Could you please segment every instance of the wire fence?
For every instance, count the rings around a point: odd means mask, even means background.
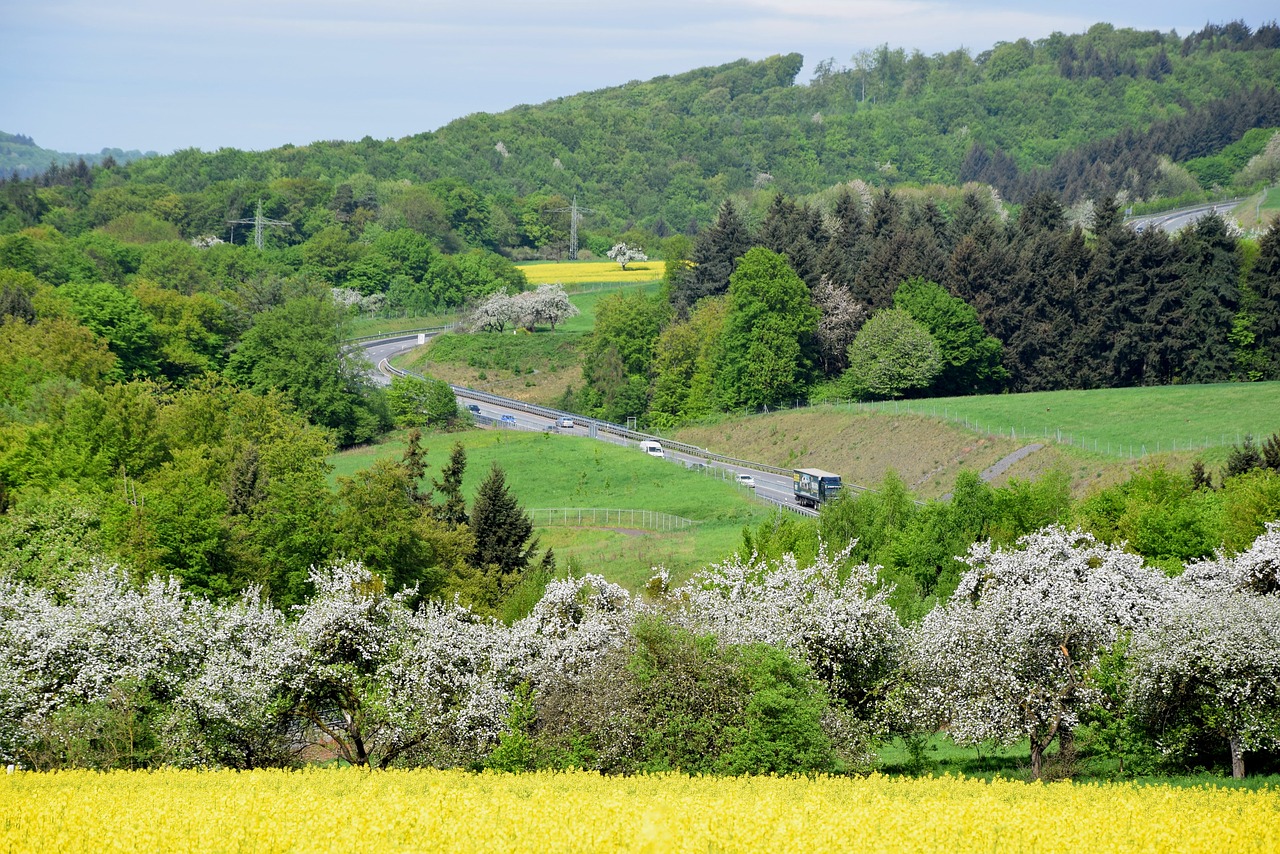
[[[673,531],[689,529],[698,523],[693,520],[658,511],[634,509],[575,508],[536,508],[526,510],[536,526],[544,527],[557,526],[588,527],[620,527],[659,531]]]
[[[1137,459],[1153,454],[1196,451],[1214,448],[1240,446],[1248,436],[1257,441],[1273,432],[1265,429],[1254,430],[1238,429],[1230,433],[1221,433],[1216,437],[1211,435],[1159,438],[1155,442],[1127,441],[1121,439],[1081,436],[1056,427],[1042,426],[990,425],[924,399],[912,400],[868,402],[848,401],[831,401],[824,405],[839,406],[856,412],[918,415],[939,419],[984,436],[1027,442],[1055,442],[1110,456]]]

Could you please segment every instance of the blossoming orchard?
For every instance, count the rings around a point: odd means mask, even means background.
[[[1031,775],[1040,776],[1048,749],[1101,714],[1121,721],[1129,740],[1167,757],[1212,746],[1227,752],[1233,776],[1245,775],[1249,752],[1280,745],[1280,525],[1272,524],[1247,551],[1194,564],[1172,579],[1130,554],[1063,527],[1045,528],[1002,550],[977,544],[955,594],[916,625],[901,625],[875,569],[823,548],[811,562],[733,557],[673,589],[662,572],[638,596],[597,576],[553,580],[528,616],[507,624],[447,602],[416,602],[412,591],[389,591],[380,577],[355,562],[313,569],[313,597],[284,614],[252,592],[228,603],[206,600],[158,578],[136,588],[118,566],[94,565],[63,596],[9,579],[0,581],[0,762],[34,770],[68,767],[288,767],[310,759],[337,758],[357,767],[578,768],[606,771],[855,771],[868,768],[884,737],[946,731],[957,743],[1028,743]],[[1119,689],[1098,674],[1123,658]]]

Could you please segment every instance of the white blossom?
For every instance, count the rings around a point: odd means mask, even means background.
[[[531,331],[540,323],[548,323],[553,331],[557,324],[580,313],[579,309],[570,301],[561,284],[542,284],[534,291],[520,293],[511,298],[516,322],[523,327]]]
[[[693,628],[715,634],[722,642],[740,644],[767,643],[786,649],[810,665],[814,672],[831,686],[833,693],[868,713],[885,682],[895,674],[904,650],[904,633],[887,600],[892,589],[879,585],[876,570],[864,564],[847,567],[853,544],[834,554],[822,546],[812,565],[802,567],[791,553],[774,562],[754,556],[746,561],[737,555],[700,573],[674,594],[683,605],[682,619]]]
[[[1135,714],[1156,731],[1157,745],[1168,754],[1178,754],[1185,746],[1179,732],[1206,730],[1231,750],[1233,776],[1244,777],[1244,751],[1280,746],[1280,598],[1274,595],[1258,595],[1214,586],[1170,603],[1152,627],[1135,635],[1130,650],[1130,705]],[[1168,738],[1158,730],[1168,727]]]
[[[611,249],[606,252],[606,256],[620,264],[622,269],[626,270],[627,264],[638,261],[647,261],[648,257],[643,251],[641,247],[630,247],[625,242],[621,242],[614,245]]]
[[[1223,591],[1248,591],[1259,594],[1280,593],[1280,521],[1268,523],[1264,532],[1247,551],[1233,557],[1220,549],[1213,558],[1189,565],[1178,579],[1178,585],[1192,591],[1216,590]]]
[[[1023,737],[1031,737],[1033,772],[1038,775],[1041,755],[1061,727],[1074,727],[1081,709],[1097,700],[1098,693],[1085,676],[1121,632],[1142,627],[1173,594],[1169,580],[1121,548],[1102,544],[1089,535],[1053,526],[1020,539],[1016,548],[996,550],[986,543],[974,545],[965,561],[969,566],[948,605],[933,609],[915,633],[913,675],[916,702],[960,743],[975,744],[989,739],[1010,744]]]
[[[536,688],[556,679],[585,674],[609,652],[622,646],[641,607],[627,590],[595,574],[550,581],[543,596],[527,616],[512,626],[500,653],[502,666],[515,680],[528,682]]]

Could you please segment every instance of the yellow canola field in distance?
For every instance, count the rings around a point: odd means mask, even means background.
[[[316,852],[464,851],[539,852],[633,851],[642,852],[770,851],[1125,852],[1280,851],[1280,791],[1112,784],[989,782],[959,778],[714,778],[671,775],[608,778],[587,772],[507,774],[425,770],[374,772],[351,768],[286,771],[22,772],[0,776],[0,851]]]
[[[553,283],[565,285],[567,290],[573,284],[606,282],[637,283],[661,280],[665,273],[665,262],[652,260],[644,262],[632,262],[624,272],[615,261],[597,261],[545,262],[515,265],[524,273],[530,285]]]

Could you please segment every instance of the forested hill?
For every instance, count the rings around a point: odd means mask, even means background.
[[[739,62],[577,95],[496,114],[474,114],[434,131],[398,141],[325,142],[258,153],[185,151],[130,166],[130,176],[190,193],[224,181],[294,177],[457,180],[488,196],[515,197],[545,194],[588,202],[605,228],[635,222],[660,234],[710,222],[725,196],[759,186],[798,196],[856,177],[876,184],[990,182],[1016,203],[1045,188],[1068,201],[1126,191],[1131,200],[1188,192],[1185,176],[1160,164],[1212,157],[1251,128],[1280,126],[1280,28],[1267,23],[1254,30],[1240,22],[1211,26],[1184,38],[1174,33],[1140,32],[1097,23],[1086,33],[1004,43],[975,56],[964,49],[933,55],[886,46],[853,56],[848,66],[832,59],[819,63],[809,83],[796,83],[804,59],[796,54]],[[1210,187],[1222,170],[1192,173]]]
[[[135,150],[126,151],[116,148],[106,148],[95,154],[81,154],[60,152],[42,148],[29,136],[0,131],[0,175],[10,177],[29,178],[44,172],[52,166],[72,166],[82,161],[88,166],[104,163],[109,159],[117,163],[125,163],[145,157],[156,156],[154,151],[145,153]]]

